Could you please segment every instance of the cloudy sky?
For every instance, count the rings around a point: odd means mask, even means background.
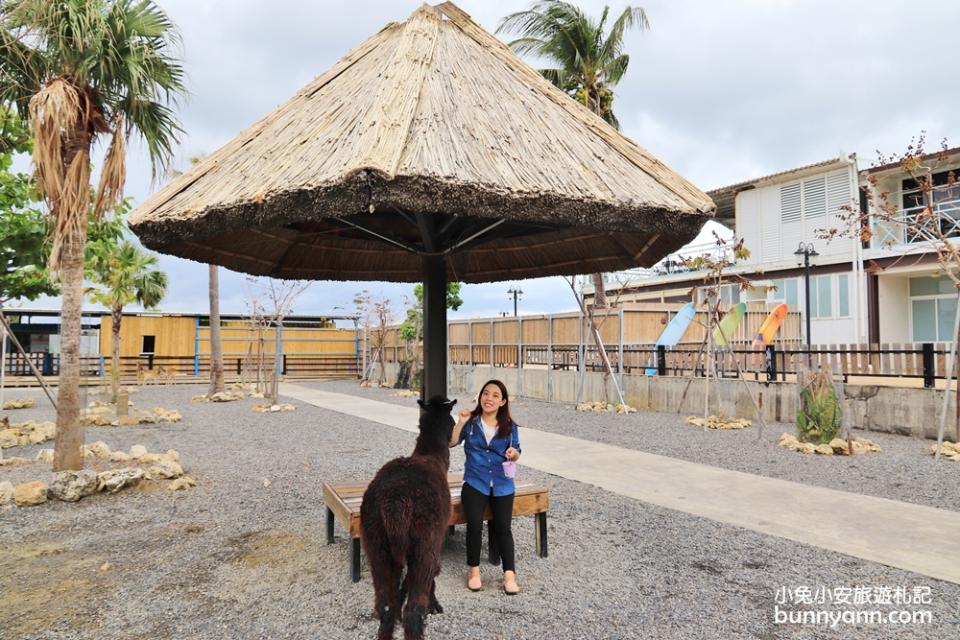
[[[934,142],[946,137],[953,146],[960,144],[960,86],[953,78],[956,63],[955,28],[960,22],[960,3],[918,0],[859,2],[831,0],[645,0],[651,30],[627,36],[630,69],[617,89],[615,109],[626,134],[705,190],[851,152],[859,154],[861,168],[871,165],[877,152],[899,152],[923,129]],[[212,152],[284,100],[389,21],[403,21],[419,3],[405,0],[158,0],[181,30],[183,58],[191,97],[179,109],[186,133],[177,157],[183,166],[189,157]],[[296,313],[341,313],[361,288],[392,299],[398,308],[411,286],[385,283],[317,283],[299,300]],[[205,266],[165,256],[160,263],[172,280],[164,311],[207,311]],[[571,309],[576,305],[569,289],[559,278],[522,281],[521,313],[539,313]],[[460,316],[495,315],[512,307],[506,292],[512,283],[466,286]],[[458,4],[491,31],[503,15],[528,7],[528,0],[463,0]],[[131,145],[127,193],[139,203],[155,189],[142,148]],[[222,312],[243,312],[246,293],[243,275],[222,273]],[[580,0],[582,9],[597,16],[605,3],[616,13],[627,3]]]

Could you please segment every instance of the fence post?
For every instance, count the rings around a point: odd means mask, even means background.
[[[491,369],[495,366],[494,363],[494,321],[490,319],[489,324],[489,364]]]
[[[656,346],[657,366],[658,375],[663,376],[667,375],[666,350],[666,346],[661,344]]]
[[[765,362],[767,381],[776,381],[777,372],[776,361],[776,350],[774,344],[768,344],[765,348]]]
[[[473,350],[472,327],[472,321],[467,321],[467,340],[469,356],[468,363],[471,368],[474,364],[473,359]]]
[[[242,358],[237,358],[236,363],[236,369],[237,375],[242,375]]]
[[[199,337],[200,325],[200,318],[198,314],[195,318],[195,344],[194,367],[194,376],[199,378],[199,345],[200,341]],[[150,367],[152,370],[152,358],[151,356]]]
[[[546,316],[547,322],[547,383],[546,398],[549,403],[553,398],[552,381],[552,372],[554,367],[553,358],[553,327],[553,316],[551,315]]]
[[[148,369],[151,370],[153,369],[154,359],[154,355],[156,354],[151,353],[147,355],[148,359]]]
[[[517,364],[518,378],[519,395],[522,396],[524,392],[523,389],[523,345],[522,322],[522,317],[517,316],[517,354],[518,360]]]
[[[931,343],[922,343],[923,384],[925,388],[930,388],[934,387],[935,381],[935,370],[934,345]]]
[[[282,356],[282,366],[281,375],[287,376],[287,355],[289,354],[283,353]]]
[[[620,306],[618,313],[618,322],[619,326],[618,339],[618,380],[620,389],[622,394],[623,388],[624,366],[623,367],[624,347],[624,309]]]

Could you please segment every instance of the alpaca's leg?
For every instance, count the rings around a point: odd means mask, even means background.
[[[429,611],[433,594],[434,579],[441,569],[439,555],[442,549],[442,543],[445,526],[439,530],[439,536],[427,536],[419,540],[416,546],[408,555],[406,585],[407,583],[407,597],[404,609],[403,621],[405,636],[405,640],[422,640],[426,621],[426,616]]]
[[[380,619],[380,625],[377,636],[378,640],[388,640],[392,639],[396,622],[401,612],[402,602],[400,594],[400,579],[401,567],[396,565],[387,545],[381,539],[379,544],[375,544],[376,536],[372,536],[366,549],[375,590],[375,615]]]
[[[430,602],[428,610],[428,614],[438,614],[443,613],[443,607],[438,601],[436,597],[436,586],[435,579],[431,581],[430,596]]]

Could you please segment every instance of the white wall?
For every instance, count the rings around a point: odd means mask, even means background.
[[[815,345],[838,344],[852,344],[857,342],[854,320],[851,316],[850,318],[821,319],[816,318],[812,319],[811,326],[812,343]]]
[[[832,317],[827,318],[813,317],[811,323],[811,342],[815,345],[842,344],[859,343],[856,328],[856,291],[855,283],[857,276],[852,270],[840,273],[824,274],[811,277],[811,289],[813,295],[817,295],[818,278],[830,277],[831,297],[830,301]],[[801,336],[806,340],[806,316],[805,279],[801,276],[796,278],[798,298],[796,308],[791,309],[801,311]],[[848,280],[847,295],[847,316],[840,316],[841,306],[839,280],[841,275],[846,275]],[[780,302],[776,293],[770,292],[767,299],[768,307]]]
[[[857,193],[856,166],[848,165],[822,172],[784,180],[738,193],[735,201],[737,238],[742,238],[751,255],[745,264],[765,266],[795,262],[794,254],[800,242],[812,243],[821,255],[821,262],[836,262],[855,259],[854,239],[840,236],[829,242],[818,237],[822,230],[842,228],[845,224],[840,206],[853,204]],[[799,184],[805,214],[810,200],[808,186],[822,179],[825,185],[826,215],[783,222],[781,206],[781,187]]]
[[[884,343],[897,342],[912,342],[909,323],[909,278],[905,276],[882,275],[878,279],[878,300],[880,341]]]

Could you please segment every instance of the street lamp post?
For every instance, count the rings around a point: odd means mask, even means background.
[[[518,310],[517,306],[519,297],[522,296],[523,292],[519,287],[511,287],[508,291],[508,295],[512,296],[514,308],[514,317],[518,316]]]
[[[819,254],[815,249],[812,243],[806,243],[800,242],[797,251],[793,252],[797,259],[798,264],[804,267],[805,291],[805,309],[807,346],[808,352],[811,348],[811,321],[810,302],[811,298],[810,279],[810,274],[811,258],[815,259]]]

